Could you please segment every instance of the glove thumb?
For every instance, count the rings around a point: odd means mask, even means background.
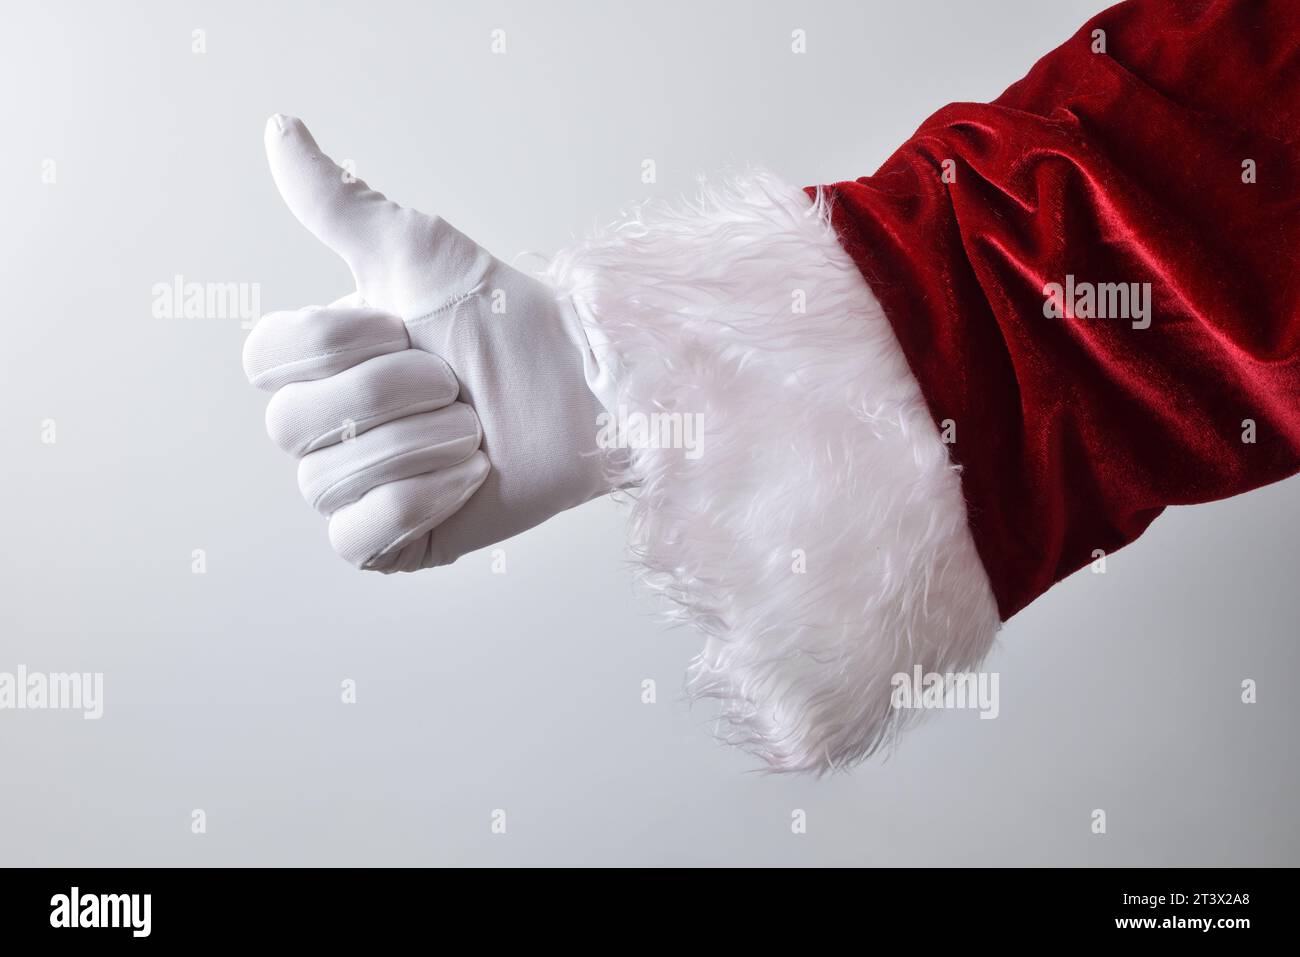
[[[398,205],[339,166],[321,151],[305,124],[295,117],[277,114],[267,120],[265,142],[271,173],[281,195],[298,221],[346,262],[353,274],[360,296],[368,303],[408,320],[420,317],[479,281],[486,269],[488,257],[479,247],[444,221]]]

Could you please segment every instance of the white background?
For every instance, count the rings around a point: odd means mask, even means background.
[[[896,754],[826,780],[757,775],[755,761],[711,741],[709,710],[677,697],[695,636],[662,630],[629,585],[618,506],[602,500],[507,543],[507,575],[492,575],[488,554],[413,576],[355,573],[331,554],[323,522],[298,496],[293,465],[263,434],[264,397],[243,381],[238,319],[154,319],[151,288],[181,273],[188,281],[260,283],[262,311],[330,301],[348,290],[348,272],[281,207],[262,155],[262,123],[275,110],[302,115],[326,149],[397,200],[444,216],[504,258],[556,248],[633,200],[690,192],[697,174],[755,161],[807,185],[869,174],[930,113],[948,101],[991,99],[1105,5],[1099,2],[520,3],[62,3],[14,5],[0,34],[1,251],[8,305],[0,365],[4,550],[0,563],[0,670],[104,671],[106,715],[97,723],[68,712],[0,711],[0,864],[1300,864],[1294,806],[1300,789],[1296,553],[1300,517],[1295,480],[1228,502],[1168,513],[1135,545],[1111,557],[1106,575],[1079,573],[1011,621],[987,667],[1001,674],[1001,717],[942,714],[906,736]],[[1259,703],[1240,703],[1242,679],[1259,681]],[[642,679],[658,681],[658,704],[640,703]],[[1108,834],[1090,833],[1092,809],[1107,810]],[[508,54],[490,54],[491,30],[506,30]],[[790,34],[807,30],[808,53],[791,54]],[[807,811],[807,835],[790,833],[793,810]],[[358,703],[339,702],[345,678],[357,681]],[[496,808],[508,812],[506,835],[489,833]],[[656,160],[659,183],[640,183],[645,158]],[[207,574],[191,574],[192,550],[206,550]],[[207,834],[190,833],[193,809],[207,812]],[[191,53],[192,30],[206,30],[207,53]],[[40,442],[45,419],[56,420],[57,443]],[[57,182],[41,182],[43,160],[55,160]]]

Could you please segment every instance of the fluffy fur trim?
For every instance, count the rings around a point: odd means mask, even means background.
[[[895,673],[967,671],[989,651],[999,623],[991,588],[969,533],[960,481],[881,307],[830,228],[825,206],[765,172],[748,171],[705,186],[692,204],[642,206],[553,261],[547,278],[574,301],[588,326],[597,367],[588,375],[610,411],[681,414],[702,425],[702,440],[693,451],[647,440],[610,458],[616,483],[633,487],[629,538],[644,581],[707,637],[686,678],[690,695],[720,700],[720,736],[757,754],[774,770],[819,772],[850,765],[879,749],[915,712],[890,706]]]

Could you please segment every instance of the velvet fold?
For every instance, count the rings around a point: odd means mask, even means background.
[[[824,187],[839,238],[880,301],[961,475],[970,528],[1004,620],[1068,574],[1136,539],[1165,507],[1229,497],[1300,471],[1300,96],[1300,2],[1130,0],[1097,15],[992,103],[957,103],[935,112],[872,176]]]

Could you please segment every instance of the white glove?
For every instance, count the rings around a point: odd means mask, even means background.
[[[338,554],[359,567],[389,572],[439,565],[532,527],[554,514],[609,491],[596,450],[597,418],[602,408],[586,381],[599,372],[573,305],[548,287],[498,261],[443,220],[398,206],[333,164],[298,119],[277,114],[266,125],[266,147],[273,177],[288,207],[305,227],[349,264],[358,290],[331,306],[266,315],[245,340],[244,368],[253,385],[276,392],[267,409],[267,429],[278,446],[299,458],[299,486],[310,503],[328,517],[330,539]]]

